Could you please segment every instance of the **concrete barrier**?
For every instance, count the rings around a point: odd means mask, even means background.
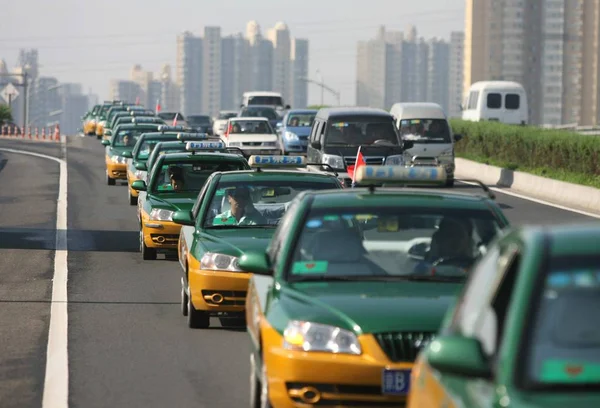
[[[484,164],[456,157],[456,163],[455,178],[475,178],[491,186],[496,186],[500,188],[506,188],[522,194],[564,206],[600,214],[600,189],[560,181],[521,172]]]

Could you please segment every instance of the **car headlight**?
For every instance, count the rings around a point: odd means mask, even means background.
[[[230,147],[240,147],[242,146],[241,142],[231,142],[227,145]]]
[[[299,141],[299,140],[298,136],[295,133],[287,131],[284,134],[285,139],[286,139],[289,141]]]
[[[145,172],[140,170],[136,170],[134,174],[137,179],[141,179],[145,176]]]
[[[232,271],[233,272],[242,272],[238,264],[239,258],[219,253],[206,252],[200,262],[200,268],[204,270]]]
[[[287,326],[284,332],[284,342],[283,347],[287,349],[309,352],[311,351],[337,353],[360,355],[362,351],[357,336],[350,331],[333,326],[310,322],[302,321],[290,321]]]
[[[322,162],[329,165],[330,166],[335,169],[344,169],[345,167],[344,159],[340,156],[325,154],[323,154],[322,158]]]
[[[396,166],[404,166],[406,163],[406,159],[404,155],[391,155],[393,156],[388,156],[385,161],[385,165]]]
[[[111,161],[114,163],[121,164],[126,164],[127,160],[127,158],[121,156],[115,155],[111,157]]]
[[[172,216],[174,212],[170,210],[162,209],[152,209],[150,213],[150,220],[155,221],[172,221]]]

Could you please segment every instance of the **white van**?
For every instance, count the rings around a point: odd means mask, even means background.
[[[284,105],[284,101],[281,93],[277,92],[261,91],[255,91],[253,92],[245,92],[242,97],[241,108],[254,105],[271,106],[280,110],[286,109],[290,109],[289,105]]]
[[[483,81],[472,84],[467,95],[463,106],[462,119],[470,121],[497,121],[503,123],[517,125],[526,125],[529,120],[527,95],[524,88],[520,83],[508,81]]]
[[[409,156],[411,165],[429,165],[433,162],[444,166],[448,175],[447,186],[453,186],[455,165],[454,156],[454,142],[460,140],[461,135],[454,135],[443,109],[440,105],[433,103],[395,103],[390,111],[400,135],[403,139],[413,141],[414,146],[405,153]]]

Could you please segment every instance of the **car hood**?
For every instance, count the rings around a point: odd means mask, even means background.
[[[228,142],[275,142],[278,140],[278,136],[274,134],[230,134],[227,139]]]
[[[199,192],[191,192],[189,193],[161,194],[160,197],[155,195],[148,195],[148,200],[153,208],[157,207],[169,209],[176,211],[191,210],[195,202]]]
[[[397,281],[363,282],[311,282],[282,285],[280,297],[282,307],[286,310],[286,314],[292,319],[310,321],[341,327],[358,333],[366,333],[414,331],[437,332],[449,307],[455,299],[462,284],[431,282],[417,282]]]
[[[205,247],[206,251],[220,253],[232,256],[240,256],[247,251],[252,251],[265,252],[275,230],[274,228],[268,228],[258,227],[256,228],[236,228],[221,230],[204,230],[200,235],[200,241]]]
[[[296,134],[298,136],[306,136],[310,135],[311,129],[311,127],[291,127],[289,126],[285,128],[285,132],[286,131]]]

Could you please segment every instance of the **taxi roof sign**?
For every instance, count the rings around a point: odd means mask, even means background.
[[[184,126],[180,126],[182,125],[176,126],[162,125],[158,127],[158,131],[161,132],[166,132],[185,131],[189,129]]]
[[[177,138],[177,140],[187,140],[202,139],[206,139],[208,134],[204,133],[178,133]]]
[[[194,151],[217,150],[221,150],[225,148],[225,147],[224,143],[220,142],[187,142],[186,145],[186,151]]]
[[[306,167],[307,163],[306,158],[302,156],[262,155],[253,155],[249,157],[248,162],[250,166],[254,168],[269,167]]]
[[[443,166],[403,167],[405,166],[387,166],[361,166],[356,171],[355,178],[357,183],[362,185],[385,184],[407,184],[418,185],[427,184],[442,185],[446,183],[447,179],[447,172]]]

